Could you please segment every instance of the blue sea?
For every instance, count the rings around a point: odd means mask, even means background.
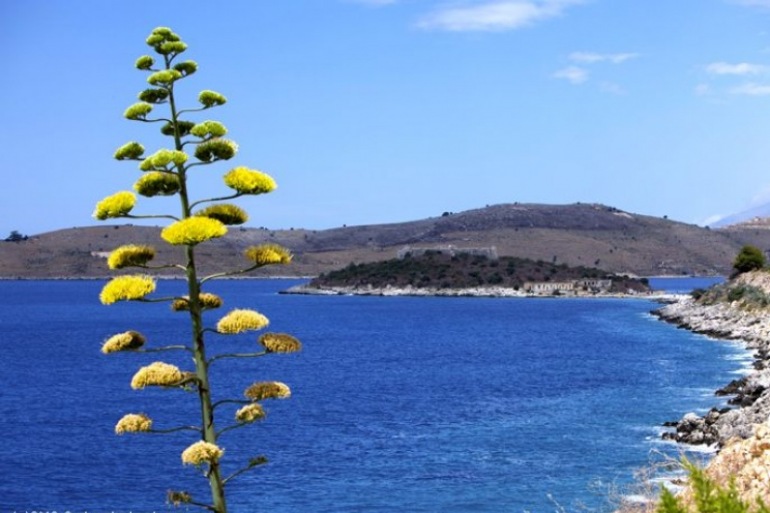
[[[746,366],[749,356],[738,344],[715,341],[659,322],[648,313],[659,304],[644,299],[530,299],[303,296],[277,294],[297,280],[232,280],[211,283],[210,290],[225,297],[225,309],[206,314],[211,325],[229,308],[255,308],[271,319],[270,331],[293,333],[305,343],[303,353],[242,360],[220,360],[211,367],[215,399],[239,396],[252,381],[281,380],[292,386],[293,398],[267,403],[267,420],[223,435],[225,475],[256,454],[268,456],[269,463],[230,482],[228,496],[231,511],[285,513],[610,511],[609,497],[631,486],[635,471],[663,453],[676,455],[683,449],[660,439],[661,423],[722,404],[712,393]],[[187,342],[185,315],[171,313],[166,303],[101,305],[97,300],[103,281],[0,281],[0,416],[2,420],[0,462],[0,512],[142,513],[173,510],[164,500],[168,489],[184,489],[203,502],[208,500],[208,484],[196,469],[181,466],[180,452],[196,439],[189,431],[166,435],[114,435],[114,424],[125,412],[149,413],[158,429],[197,422],[197,394],[178,390],[131,390],[129,383],[138,367],[160,359],[187,369],[192,365],[186,353],[101,355],[101,343],[110,335],[131,329],[143,332],[150,346]],[[209,353],[256,351],[256,335],[209,338]],[[653,286],[681,292],[708,284],[703,280],[656,280]],[[181,293],[182,282],[160,281],[159,296]],[[223,427],[229,423],[234,412],[222,408],[216,421]]]

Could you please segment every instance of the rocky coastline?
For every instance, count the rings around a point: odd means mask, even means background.
[[[674,301],[678,296],[666,294],[629,291],[629,293],[579,291],[575,291],[568,294],[556,294],[534,293],[510,287],[494,286],[464,287],[455,287],[445,288],[433,287],[395,286],[375,287],[370,285],[358,286],[319,286],[307,284],[301,284],[281,292],[285,294],[324,295],[396,296],[475,297],[500,298],[638,298],[651,300],[668,301]]]
[[[770,415],[770,312],[763,308],[749,308],[739,301],[708,304],[688,296],[683,296],[652,312],[657,317],[678,327],[719,339],[738,341],[754,354],[753,370],[746,375],[727,384],[715,393],[719,396],[730,396],[728,408],[713,408],[703,416],[687,413],[682,419],[664,424],[672,430],[663,434],[664,438],[687,444],[708,445],[718,450],[724,447],[733,439],[745,440],[751,438],[757,425],[766,423]],[[765,286],[770,286],[769,274],[752,274],[738,277],[736,286],[750,286],[765,290]]]

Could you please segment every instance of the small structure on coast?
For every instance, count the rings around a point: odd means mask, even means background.
[[[407,257],[420,257],[430,253],[438,255],[446,255],[453,257],[460,255],[478,256],[485,257],[491,261],[496,261],[499,259],[496,246],[473,248],[458,248],[452,245],[434,247],[416,247],[406,246],[397,252],[397,257],[400,261]]]
[[[546,282],[525,282],[524,289],[527,293],[534,294],[564,294],[584,292],[597,293],[606,292],[610,290],[612,286],[612,279],[579,279],[579,280],[555,282],[548,281]]]

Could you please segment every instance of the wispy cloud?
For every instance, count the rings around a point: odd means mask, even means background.
[[[495,0],[463,6],[443,8],[426,16],[418,23],[418,27],[431,30],[443,30],[456,32],[475,31],[507,31],[520,29],[548,19],[560,16],[571,6],[582,4],[585,0]]]
[[[575,85],[584,83],[588,80],[589,72],[584,68],[573,66],[569,66],[558,71],[553,74],[554,78],[562,79],[566,80]]]
[[[747,83],[742,85],[734,87],[729,91],[733,94],[739,95],[760,96],[765,96],[770,95],[770,85],[761,84],[753,83]]]
[[[603,63],[618,65],[640,56],[636,53],[607,53],[585,52],[573,52],[567,58],[575,64],[566,67],[557,71],[552,75],[554,78],[566,80],[574,85],[578,85],[589,81],[590,72],[588,68]],[[616,83],[603,80],[597,83],[600,91],[611,94],[622,95],[626,94],[626,90]]]
[[[766,8],[770,8],[770,0],[730,0],[730,3],[746,6],[753,7]]]
[[[706,70],[709,74],[718,75],[755,75],[764,73],[768,71],[767,67],[762,65],[747,63],[746,62],[733,64],[722,62],[715,62],[706,66]]]
[[[636,53],[626,53],[604,54],[588,52],[573,52],[569,57],[571,61],[589,64],[604,62],[609,62],[613,64],[620,64],[631,59],[637,58],[640,55]]]

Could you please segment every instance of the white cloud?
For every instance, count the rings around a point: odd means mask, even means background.
[[[503,31],[519,29],[547,19],[559,16],[570,6],[581,4],[585,0],[495,0],[462,7],[450,7],[439,10],[429,15],[417,24],[421,28],[460,32],[465,31]]]
[[[571,61],[589,64],[601,62],[609,62],[613,64],[620,64],[628,60],[638,57],[639,55],[635,53],[602,54],[589,52],[573,52],[569,57]]]
[[[575,85],[583,83],[587,81],[589,74],[586,69],[575,66],[569,66],[558,71],[553,74],[554,78],[562,79],[566,80]]]
[[[751,82],[733,88],[729,91],[733,94],[743,95],[758,96],[765,96],[770,95],[770,85],[764,85]]]
[[[708,217],[700,223],[698,223],[702,226],[710,226],[722,220],[725,216],[720,214],[716,214]]]
[[[711,74],[718,75],[754,75],[763,73],[769,70],[767,67],[762,65],[747,63],[739,63],[733,64],[722,62],[715,62],[706,66],[706,71]]]

